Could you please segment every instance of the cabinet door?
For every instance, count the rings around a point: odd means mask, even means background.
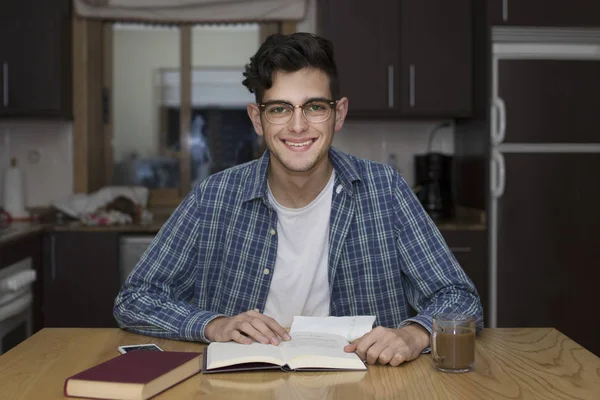
[[[47,259],[44,276],[45,284],[43,308],[45,327],[116,327],[117,325],[112,313],[114,302],[119,289],[118,244],[118,234],[102,232],[56,232],[47,237],[46,250]]]
[[[600,343],[597,338],[600,327],[600,315],[593,307],[598,304],[597,287],[600,280],[598,233],[600,186],[597,179],[597,173],[600,169],[600,154],[505,154],[506,176],[505,194],[498,200],[498,256],[497,261],[498,327],[554,327],[588,349],[600,356]]]
[[[341,95],[349,98],[349,115],[380,115],[391,114],[398,111],[398,102],[395,95],[398,86],[397,77],[399,73],[397,58],[398,52],[398,19],[399,13],[397,0],[375,0],[368,2],[356,0],[324,0],[319,2],[319,34],[333,42],[341,90]]]
[[[492,25],[534,26],[545,27],[596,27],[600,26],[600,3],[596,0],[572,0],[568,1],[556,0],[488,0],[490,21]]]
[[[510,143],[599,143],[600,139],[597,128],[600,124],[600,98],[598,94],[600,90],[600,61],[592,60],[498,60],[498,96],[504,100],[506,111],[506,129],[505,142]]]
[[[0,102],[0,116],[23,117],[38,117],[71,116],[71,84],[71,25],[69,0],[50,1],[40,0],[8,0],[0,4],[0,36],[2,41],[0,49],[0,58],[2,78],[2,98]]]
[[[472,13],[470,0],[402,0],[401,5],[401,45],[401,89],[399,95],[403,115],[434,117],[468,117],[472,113]]]

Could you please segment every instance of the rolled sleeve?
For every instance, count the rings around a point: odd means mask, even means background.
[[[483,312],[479,296],[473,283],[460,266],[445,242],[441,234],[433,222],[426,213],[404,180],[400,176],[396,193],[399,206],[396,211],[397,221],[396,229],[397,245],[400,255],[402,272],[406,279],[402,283],[409,302],[418,314],[413,318],[405,320],[406,323],[415,322],[423,326],[431,333],[434,315],[451,312],[475,316],[478,333],[483,327]]]

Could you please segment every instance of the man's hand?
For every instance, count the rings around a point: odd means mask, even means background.
[[[205,337],[211,341],[222,342],[233,341],[244,344],[252,344],[252,339],[264,344],[268,344],[279,345],[279,340],[277,336],[289,341],[291,338],[285,329],[278,324],[274,319],[258,312],[251,310],[232,317],[220,317],[209,322],[205,329]]]
[[[423,326],[416,324],[413,324],[397,329],[378,327],[352,342],[343,349],[347,352],[356,352],[362,360],[366,360],[368,364],[374,364],[379,361],[380,364],[389,364],[392,366],[397,366],[406,361],[415,360],[429,344],[429,333]]]

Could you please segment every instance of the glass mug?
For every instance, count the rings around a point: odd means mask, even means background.
[[[474,362],[475,356],[475,345],[476,325],[475,318],[470,315],[448,313],[435,316],[433,320],[433,330],[431,338],[431,343],[432,355],[435,366],[438,370],[445,372],[466,372],[470,370]]]

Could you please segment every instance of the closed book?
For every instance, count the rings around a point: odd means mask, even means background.
[[[133,351],[119,356],[81,372],[66,379],[64,389],[65,396],[116,400],[135,399],[146,400],[160,393],[199,372],[201,368],[202,358],[202,353],[193,352],[149,351]]]

